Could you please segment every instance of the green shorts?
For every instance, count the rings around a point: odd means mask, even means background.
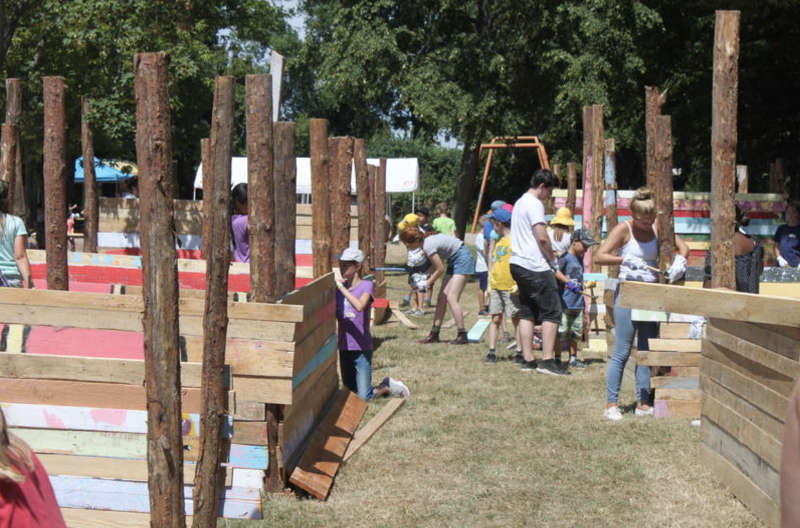
[[[559,340],[579,341],[583,339],[583,319],[584,309],[564,309],[562,315],[558,330],[558,336]]]

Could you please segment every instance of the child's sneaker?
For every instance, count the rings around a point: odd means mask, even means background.
[[[404,297],[399,304],[399,308],[400,306],[401,308],[410,306],[410,298]]]
[[[652,406],[646,409],[643,409],[637,406],[635,410],[635,416],[654,416],[654,409]]]
[[[494,353],[488,353],[484,361],[487,363],[496,363],[497,359],[496,354]]]
[[[521,364],[525,363],[524,357],[521,351],[517,350],[513,357],[513,359],[516,363]]]
[[[425,315],[425,311],[419,308],[415,310],[415,312],[411,315],[419,316],[423,316]]]
[[[570,368],[586,368],[589,366],[588,365],[577,358],[578,357],[572,356],[574,357],[571,357],[568,364]]]
[[[555,362],[557,361],[550,359],[552,360],[544,360],[539,363],[536,368],[536,372],[557,376],[566,376],[570,374],[564,370]]]
[[[521,364],[520,370],[524,372],[535,371],[537,368],[537,364],[536,360],[529,361],[525,361],[523,357]]]
[[[623,416],[619,406],[611,406],[613,407],[606,408],[603,415],[606,418],[613,421],[619,421],[623,419]]]
[[[382,385],[388,386],[390,390],[390,395],[399,397],[406,398],[411,394],[408,388],[403,382],[394,379],[390,377],[385,377],[382,382]]]

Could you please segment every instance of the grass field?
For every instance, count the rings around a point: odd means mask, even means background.
[[[700,432],[686,420],[638,418],[629,413],[621,423],[611,423],[602,417],[605,391],[605,361],[594,361],[589,368],[562,379],[521,370],[510,360],[487,366],[482,361],[487,346],[417,345],[416,340],[426,335],[431,316],[416,318],[422,329],[413,331],[395,323],[375,328],[374,384],[387,375],[404,380],[412,390],[410,400],[338,473],[329,499],[325,502],[284,495],[265,499],[265,521],[220,521],[220,525],[240,527],[271,526],[331,527],[422,526],[531,526],[742,527],[761,526],[758,520],[705,470],[699,455]],[[468,324],[475,322],[475,283],[471,283],[461,302],[470,313]],[[633,403],[633,381],[625,379],[622,393],[623,403]],[[391,277],[389,296],[398,299],[404,279]],[[363,424],[386,402],[372,402]],[[455,337],[455,329],[442,330],[442,338]]]

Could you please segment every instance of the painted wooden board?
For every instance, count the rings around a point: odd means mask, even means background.
[[[314,372],[327,363],[336,356],[338,340],[336,335],[330,335],[310,361],[305,364],[300,371],[295,374],[292,380],[292,389],[295,390]]]
[[[231,471],[232,477],[231,482],[233,483],[227,485],[235,488],[263,489],[265,476],[266,475],[265,471],[261,470],[237,468],[233,468]]]
[[[796,326],[800,320],[800,299],[793,299],[744,293],[727,290],[701,289],[678,286],[627,281],[622,284],[619,302],[620,306],[680,313],[690,309],[698,315],[714,318],[791,326]]]
[[[61,508],[62,515],[66,523],[69,528],[146,528],[150,526],[150,513],[128,512],[74,508]],[[191,525],[192,516],[186,516],[187,527]]]
[[[685,352],[665,352],[643,351],[638,351],[636,355],[637,360],[640,365],[655,366],[699,366],[701,356],[699,353]]]
[[[41,380],[33,382],[24,379],[0,378],[0,402],[15,403],[26,403],[46,405],[61,405],[81,407],[105,407],[117,409],[146,410],[145,388],[141,386],[96,382],[92,383],[54,380]],[[199,388],[181,388],[182,412],[193,413],[202,412],[202,396]]]
[[[703,356],[709,358],[730,369],[762,385],[771,389],[785,397],[790,399],[794,386],[795,380],[792,376],[767,368],[762,364],[752,360],[745,356],[718,345],[707,339],[703,341]]]
[[[476,343],[480,342],[485,332],[491,324],[491,319],[478,319],[471,329],[469,331],[467,337],[469,342]]]
[[[663,338],[659,339],[648,339],[648,347],[650,351],[681,352],[692,352],[699,353],[701,349],[701,344],[700,340],[680,339],[668,339]]]
[[[138,512],[149,512],[149,499],[147,483],[59,475],[50,478],[59,506],[63,508],[80,508]],[[261,498],[260,489],[240,488],[231,488],[224,489],[224,498],[220,502],[220,516],[231,518],[252,519],[261,519]],[[184,486],[185,511],[188,516],[193,513],[192,495],[192,486]]]
[[[631,310],[631,320],[634,321],[665,322],[668,320],[668,314],[663,311],[646,310],[642,309],[635,308]]]
[[[654,417],[661,418],[696,419],[701,417],[701,400],[674,400],[658,399],[657,396],[654,402]]]
[[[232,442],[237,444],[256,445],[267,445],[267,423],[255,421],[233,421]]]
[[[368,405],[355,394],[343,389],[338,394],[331,409],[315,431],[298,465],[291,474],[290,482],[308,492],[313,496],[324,501],[329,493],[336,473],[353,435]]]
[[[393,415],[405,402],[407,398],[392,398],[368,423],[356,431],[351,441],[343,458],[344,463],[373,436]]]
[[[701,375],[700,380],[701,388],[704,394],[713,398],[740,415],[746,417],[758,427],[771,436],[773,440],[782,442],[784,427],[783,423],[771,415],[707,377]]]
[[[733,494],[767,526],[773,528],[780,527],[780,506],[753,483],[743,472],[727,459],[705,445],[701,445],[701,458],[705,464],[716,478],[730,489]]]

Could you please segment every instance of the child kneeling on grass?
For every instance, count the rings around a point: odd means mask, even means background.
[[[338,324],[338,343],[342,381],[346,388],[357,394],[361,398],[367,401],[376,397],[389,395],[407,397],[409,393],[408,386],[387,376],[378,387],[372,387],[372,378],[371,367],[373,350],[372,337],[370,331],[371,308],[374,297],[374,285],[372,281],[362,279],[361,272],[364,254],[361,250],[349,248],[343,251],[339,260],[339,267],[344,281],[337,281],[336,306],[336,313]]]
[[[586,364],[577,358],[577,342],[583,338],[583,327],[585,303],[583,292],[583,272],[582,259],[588,248],[598,244],[591,232],[585,229],[578,229],[571,234],[571,241],[566,253],[558,259],[559,270],[570,279],[568,283],[562,283],[563,288],[561,296],[562,306],[562,316],[558,331],[558,336],[556,346],[556,357],[560,358],[564,341],[568,342],[570,358],[569,366],[573,368],[585,368]]]
[[[490,276],[489,312],[493,318],[489,329],[489,350],[485,360],[488,364],[496,362],[496,356],[495,349],[497,338],[504,316],[511,319],[517,334],[519,303],[519,299],[516,293],[516,284],[511,275],[510,266],[511,249],[510,242],[510,229],[511,213],[504,209],[497,208],[489,217],[495,225],[495,230],[500,237],[494,246]],[[519,345],[519,336],[517,335],[517,348]],[[521,359],[521,354],[518,349],[517,354]]]

